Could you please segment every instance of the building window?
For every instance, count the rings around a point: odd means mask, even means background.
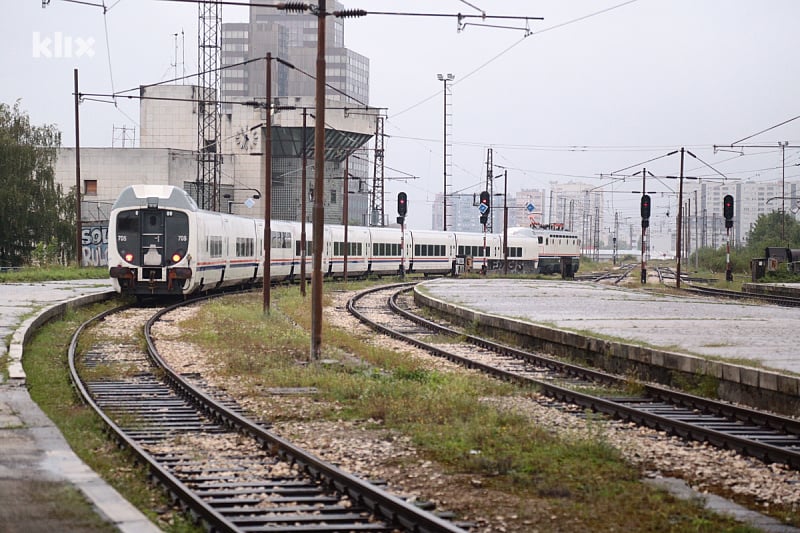
[[[84,180],[84,196],[97,196],[97,180]]]

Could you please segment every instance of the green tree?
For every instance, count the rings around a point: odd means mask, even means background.
[[[18,101],[13,107],[0,102],[0,221],[0,266],[20,266],[30,263],[35,248],[50,250],[60,258],[74,257],[75,211],[70,199],[54,181],[54,165],[60,143],[60,133],[54,125],[32,126],[28,115],[20,110]]]
[[[747,252],[752,257],[764,257],[766,247],[800,248],[800,223],[787,213],[773,212],[760,215],[756,221],[748,237]]]

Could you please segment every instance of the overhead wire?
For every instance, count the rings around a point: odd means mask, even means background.
[[[452,82],[453,86],[461,83],[486,67],[522,43],[526,38],[531,37],[588,19],[628,5],[636,2],[639,0],[628,0],[624,2],[611,7],[588,14],[544,29],[529,33],[488,60],[463,76],[459,76],[457,81]],[[443,89],[413,105],[406,108],[399,112],[392,115],[393,118],[401,115],[433,99],[443,92]]]

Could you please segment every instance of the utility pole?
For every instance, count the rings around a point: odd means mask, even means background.
[[[493,172],[493,152],[492,148],[487,148],[486,171],[486,185],[484,189],[489,193],[489,197],[493,198],[494,195],[493,190],[493,183],[494,179]],[[487,231],[492,234],[494,230],[494,210],[490,211],[490,216],[487,222]]]
[[[78,69],[74,68],[74,103],[75,125],[75,137],[76,185],[75,189],[76,193],[76,251],[77,267],[82,268],[82,223],[81,200],[81,184],[80,161],[80,144],[79,111],[80,98],[79,97]]]
[[[676,288],[680,289],[681,265],[681,247],[682,221],[683,199],[684,158],[684,154],[685,150],[682,146],[680,150],[680,163],[679,186],[678,211],[677,216],[676,250]]]
[[[301,214],[300,267],[300,289],[302,297],[306,297],[306,247],[307,237],[306,233],[307,213],[307,137],[307,110],[304,106],[303,111],[302,144],[301,197]]]
[[[323,202],[324,194],[325,138],[325,98],[326,62],[325,58],[326,40],[326,0],[318,0],[316,76],[315,139],[315,193],[313,201],[313,226],[312,237],[314,250],[313,255],[312,287],[311,338],[311,360],[318,361],[321,356],[322,334],[323,280],[322,271],[322,262],[324,231],[324,206]]]
[[[272,140],[271,105],[272,94],[271,87],[271,70],[272,55],[268,52],[266,56],[266,77],[265,108],[266,112],[264,140],[265,179],[264,188],[265,192],[264,211],[264,248],[265,252],[264,259],[263,304],[263,314],[269,314],[270,308],[271,274],[271,204],[272,182]]]
[[[504,275],[508,275],[508,245],[507,241],[508,237],[508,215],[507,192],[507,169],[504,169],[504,204],[503,227],[503,250],[504,262],[503,271]]]
[[[343,215],[344,237],[343,264],[343,280],[346,284],[348,280],[348,266],[349,254],[348,227],[349,191],[349,184],[348,180],[349,176],[349,154],[345,158],[345,162],[343,180]]]

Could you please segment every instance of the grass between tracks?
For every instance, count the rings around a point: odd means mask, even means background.
[[[488,492],[504,494],[518,502],[513,511],[519,523],[535,524],[539,531],[593,530],[603,531],[752,531],[729,519],[707,512],[694,502],[677,499],[640,483],[642,472],[626,463],[617,451],[597,436],[574,440],[561,439],[525,417],[494,407],[484,399],[528,394],[518,388],[473,373],[440,371],[423,359],[409,357],[406,353],[375,347],[356,333],[323,325],[323,358],[339,360],[340,364],[309,362],[310,298],[302,298],[295,287],[273,291],[274,309],[265,318],[260,295],[230,297],[205,305],[195,317],[181,322],[184,339],[214,353],[219,370],[241,387],[264,399],[268,387],[317,387],[319,400],[303,413],[304,419],[320,418],[370,420],[410,436],[427,459],[434,460],[453,473],[465,474],[463,492],[474,495],[473,517],[482,503],[484,516],[495,517],[491,501],[480,502]]]
[[[58,427],[76,454],[91,468],[144,513],[163,530],[172,533],[197,532],[202,530],[194,526],[187,518],[173,510],[170,502],[163,492],[149,483],[147,469],[134,465],[131,455],[117,446],[104,431],[102,422],[93,411],[79,400],[69,378],[67,353],[72,334],[78,325],[101,311],[120,303],[113,301],[67,312],[63,319],[50,322],[37,332],[26,346],[23,361],[29,391],[32,398]],[[94,528],[87,525],[79,531],[108,531],[108,524]],[[96,516],[90,504],[84,501],[83,516]],[[81,508],[76,501],[76,508]]]
[[[84,267],[80,268],[73,266],[49,266],[47,267],[27,267],[0,272],[0,283],[23,283],[68,280],[83,279],[95,279],[108,281],[108,271],[107,267]]]

